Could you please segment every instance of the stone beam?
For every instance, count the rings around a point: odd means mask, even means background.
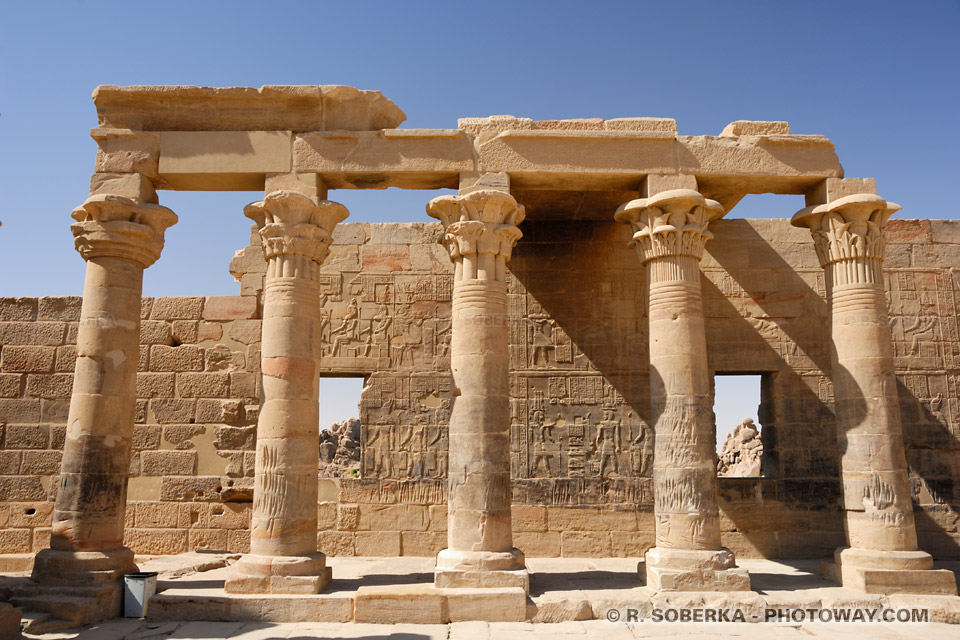
[[[258,89],[250,87],[140,86],[101,85],[94,90],[93,97],[101,128],[123,128],[144,131],[231,131],[282,130],[302,131],[325,130],[374,130],[395,128],[406,119],[405,114],[391,101],[377,91],[364,91],[345,86],[335,85],[264,86]]]
[[[463,131],[446,129],[394,129],[374,132],[312,132],[296,135],[293,144],[293,168],[300,173],[315,172],[322,174],[325,183],[331,188],[385,188],[391,186],[414,189],[458,188],[459,174],[477,171],[472,141]]]

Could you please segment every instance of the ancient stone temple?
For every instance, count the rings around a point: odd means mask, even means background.
[[[506,116],[461,119],[455,129],[401,129],[402,111],[379,93],[338,86],[231,88],[100,86],[95,92],[97,157],[89,195],[73,212],[75,247],[87,264],[83,298],[0,298],[0,561],[6,569],[30,567],[33,580],[0,587],[0,598],[25,603],[45,592],[74,598],[80,623],[118,613],[120,578],[144,556],[217,549],[241,555],[216,595],[190,614],[224,620],[259,616],[302,616],[333,620],[406,621],[415,607],[418,621],[525,620],[535,608],[533,557],[633,558],[639,567],[630,599],[725,597],[725,602],[763,603],[741,559],[823,559],[823,576],[868,598],[909,594],[945,611],[959,608],[954,575],[933,562],[960,559],[956,470],[960,461],[960,223],[890,217],[901,208],[878,195],[873,179],[847,178],[828,138],[793,134],[786,122],[735,121],[717,135],[681,136],[671,118],[542,121]],[[230,263],[241,295],[224,297],[142,298],[142,272],[163,256],[164,233],[178,218],[160,203],[162,190],[261,190],[262,197],[237,213],[237,225],[252,222],[251,241]],[[760,375],[762,446],[751,422],[738,445],[750,477],[718,477],[713,378],[733,374]],[[435,556],[432,584],[362,583],[344,593],[330,557]],[[391,187],[429,192],[406,224],[352,222],[336,191]],[[319,436],[319,378],[364,377],[358,428]],[[741,200],[762,192],[784,195],[783,219],[724,219]],[[336,460],[351,473],[318,473]]]

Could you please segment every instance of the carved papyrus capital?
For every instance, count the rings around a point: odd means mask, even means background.
[[[614,216],[617,221],[631,225],[634,232],[632,242],[637,248],[643,263],[657,258],[691,257],[698,261],[702,258],[705,242],[713,237],[707,226],[711,221],[721,218],[725,213],[723,208],[718,202],[704,198],[699,192],[688,189],[675,189],[662,192],[650,197],[633,200],[620,206]]]
[[[808,207],[796,213],[790,222],[795,226],[810,228],[820,263],[825,269],[832,265],[833,284],[877,284],[882,282],[881,264],[884,257],[884,231],[886,220],[902,207],[873,194],[856,194],[840,198],[830,203]]]
[[[346,207],[338,203],[326,200],[317,201],[310,197],[295,191],[281,190],[271,192],[261,201],[247,205],[244,210],[245,215],[255,221],[258,227],[265,256],[268,263],[267,278],[290,277],[316,278],[318,269],[327,257],[334,227],[349,216]]]
[[[506,264],[511,257],[513,248],[523,233],[516,227],[525,217],[524,208],[507,192],[490,189],[482,189],[463,195],[438,197],[428,202],[427,211],[430,216],[440,220],[444,228],[443,242],[456,266],[456,281],[473,279],[505,282]]]
[[[171,210],[156,204],[146,203],[119,195],[99,194],[90,197],[72,212],[72,218],[77,221],[70,226],[75,239],[75,247],[85,260],[98,257],[114,257],[126,259],[148,268],[159,258],[164,245],[164,231],[177,222],[178,218]]]

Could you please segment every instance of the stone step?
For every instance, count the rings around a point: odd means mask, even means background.
[[[34,611],[28,610],[22,612],[21,629],[32,634],[37,634],[50,633],[69,629],[77,626],[76,623],[58,618],[45,611]]]

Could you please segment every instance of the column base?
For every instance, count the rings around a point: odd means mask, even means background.
[[[656,591],[750,591],[750,579],[747,570],[736,566],[734,553],[724,548],[716,550],[693,550],[662,548],[654,547],[647,551],[645,558],[646,585]]]
[[[525,593],[529,593],[529,574],[526,569],[524,555],[519,549],[514,549],[504,552],[442,550],[438,552],[434,584],[438,588],[489,588],[522,587]]]
[[[75,586],[98,585],[119,581],[124,574],[138,571],[134,558],[134,552],[128,548],[122,547],[118,549],[106,551],[70,551],[45,548],[36,554],[31,578],[40,584],[62,586]]]
[[[933,569],[933,557],[923,551],[883,551],[845,547],[836,550],[833,562],[822,563],[821,570],[824,577],[839,582],[842,586],[867,593],[888,595],[901,593],[908,594],[957,595],[956,579],[952,571]]]
[[[237,562],[234,575],[225,581],[224,589],[227,593],[246,594],[317,594],[328,585],[332,577],[331,569],[325,564],[325,554],[319,553],[306,556],[265,556],[250,554],[245,555]]]

